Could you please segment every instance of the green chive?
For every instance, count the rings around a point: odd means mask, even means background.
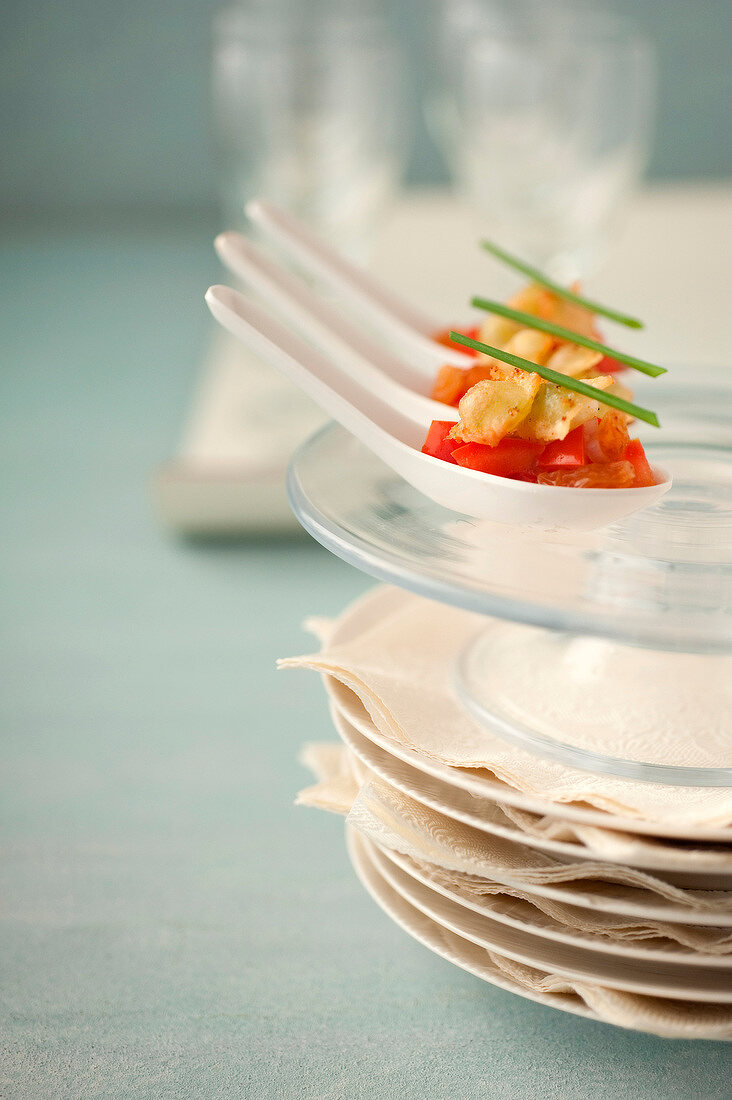
[[[617,409],[633,417],[644,421],[656,427],[660,427],[657,415],[653,412],[615,395],[598,389],[578,379],[571,378],[561,373],[475,340],[460,333],[451,331],[450,338],[458,344],[471,348],[518,368],[538,375],[545,380],[564,388],[587,396],[600,403]]]
[[[516,310],[497,302],[479,297],[474,297],[471,304],[475,307],[520,323],[525,326],[545,332],[610,357],[652,377],[656,377],[666,372],[665,368],[615,350],[597,341],[530,314]]]
[[[595,313],[631,328],[643,328],[643,322],[633,317],[623,314],[582,297],[576,294],[550,279],[534,267],[511,255],[492,242],[485,240],[481,242],[483,248],[508,265],[523,273],[534,282],[544,286],[562,298],[575,303]]]

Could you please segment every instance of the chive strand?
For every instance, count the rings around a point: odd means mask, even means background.
[[[480,297],[473,297],[471,304],[475,307],[519,323],[524,326],[539,330],[610,357],[652,377],[656,377],[666,372],[665,368],[622,352],[617,351],[591,338],[562,327],[537,316],[514,309],[498,302]]]
[[[536,374],[546,381],[551,382],[562,388],[584,395],[605,405],[616,409],[656,427],[660,426],[657,414],[615,395],[598,389],[578,379],[573,379],[566,375],[468,337],[460,333],[451,331],[450,338],[459,344],[483,353],[517,368]]]
[[[492,242],[485,240],[480,243],[484,249],[506,264],[530,278],[533,282],[537,283],[549,289],[559,297],[579,305],[595,313],[631,328],[643,328],[643,322],[636,318],[597,303],[578,295],[552,280],[533,266],[513,256]]]

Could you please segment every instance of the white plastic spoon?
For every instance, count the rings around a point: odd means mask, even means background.
[[[436,367],[449,363],[464,367],[474,366],[474,358],[456,349],[447,348],[430,337],[441,328],[440,324],[397,296],[366,271],[345,259],[291,215],[262,200],[251,200],[245,208],[250,220],[255,224],[305,270],[354,308],[366,320],[407,351],[422,373],[432,379]]]
[[[428,427],[429,416],[421,424],[366,388],[326,355],[316,350],[234,289],[216,285],[207,291],[206,301],[214,317],[237,338],[293,382],[408,483],[441,506],[474,517],[525,527],[586,530],[602,527],[658,500],[671,487],[668,479],[653,487],[625,489],[583,489],[538,485],[474,471],[422,454],[420,449]]]
[[[457,420],[457,409],[433,400],[423,394],[426,383],[424,376],[405,361],[391,354],[346,318],[341,311],[311,290],[301,279],[285,269],[240,233],[230,231],[219,235],[215,242],[217,253],[226,266],[284,318],[291,327],[311,340],[366,388],[421,424],[435,420]]]

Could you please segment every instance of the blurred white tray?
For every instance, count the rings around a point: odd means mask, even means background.
[[[166,526],[191,534],[274,533],[299,529],[287,503],[284,486],[284,474],[291,451],[325,421],[322,414],[307,398],[254,357],[226,333],[215,329],[178,458],[161,469],[155,477],[153,489],[157,508]]]
[[[292,450],[323,422],[322,415],[301,395],[224,334],[214,334],[178,457],[159,472],[154,482],[155,503],[164,524],[187,533],[220,534],[292,531],[297,525],[288,508],[284,490],[284,473]],[[634,200],[602,269],[591,279],[593,296],[632,310],[647,321],[644,332],[622,335],[624,347],[664,363],[725,364],[730,355],[724,292],[729,284],[729,256],[732,249],[732,186],[684,186],[648,190]],[[476,245],[482,233],[479,220],[457,200],[441,191],[407,193],[393,210],[374,245],[371,267],[392,285],[446,322],[458,323],[470,315],[466,305],[473,293],[503,295],[516,285],[514,276],[489,259]]]

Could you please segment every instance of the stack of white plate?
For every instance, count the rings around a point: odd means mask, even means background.
[[[678,831],[588,808],[560,805],[517,791],[479,773],[442,764],[384,736],[376,727],[356,695],[334,679],[325,677],[334,724],[348,752],[357,788],[372,782],[435,813],[442,822],[491,838],[492,849],[504,855],[485,880],[415,858],[353,826],[347,829],[349,854],[361,881],[382,909],[414,938],[453,963],[487,981],[525,997],[581,1015],[671,1036],[732,1038],[732,830]],[[561,871],[540,883],[512,877],[510,866],[529,862]],[[562,878],[561,866],[601,864],[608,872]],[[619,884],[615,872],[621,864],[639,871],[639,885]],[[628,840],[625,849],[618,848],[619,833]],[[709,909],[697,903],[708,896]],[[614,840],[605,850],[604,835]]]
[[[528,531],[478,522],[422,498],[340,428],[328,427],[294,458],[287,481],[293,510],[308,531],[332,552],[371,575],[398,586],[368,595],[328,627],[320,654],[284,662],[323,673],[342,747],[332,774],[303,800],[347,813],[350,855],[363,884],[389,916],[430,949],[489,982],[563,1010],[662,1035],[732,1039],[732,767],[729,732],[732,637],[732,472],[728,382],[705,371],[678,370],[657,391],[664,439],[646,439],[654,461],[673,470],[674,484],[663,502],[624,521],[590,533]]]

